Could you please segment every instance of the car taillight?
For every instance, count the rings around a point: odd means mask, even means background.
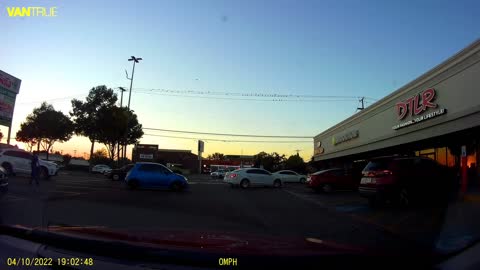
[[[233,178],[237,177],[237,174],[236,173],[232,173],[228,175],[229,178]]]
[[[381,177],[391,175],[393,174],[393,172],[389,170],[385,170],[381,171],[371,171],[363,172],[363,176],[366,177]]]

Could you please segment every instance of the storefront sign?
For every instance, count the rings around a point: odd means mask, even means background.
[[[443,108],[438,110],[422,116],[418,117],[406,122],[393,126],[392,129],[396,130],[401,128],[409,126],[413,124],[421,122],[438,116],[441,115],[445,114],[447,111],[447,110]]]
[[[10,75],[0,70],[0,125],[11,126],[13,115],[16,97],[19,92],[21,80]]]
[[[396,104],[396,109],[399,120],[404,119],[408,115],[412,116],[421,114],[429,108],[436,108],[438,105],[432,102],[434,100],[436,93],[434,88],[430,88],[417,95],[416,95]]]
[[[332,144],[336,146],[337,145],[356,138],[359,137],[359,130],[354,130],[352,131],[351,131],[339,136],[333,136],[332,139]]]
[[[315,146],[314,153],[314,155],[319,155],[323,154],[325,150],[322,146],[322,145],[321,141],[318,141]]]
[[[20,93],[19,92],[20,87],[21,83],[21,80],[11,75],[0,70],[0,89],[12,92],[16,94]]]
[[[140,154],[139,157],[141,159],[153,159],[153,154]]]

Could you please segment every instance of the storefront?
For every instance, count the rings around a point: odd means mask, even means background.
[[[383,155],[406,154],[429,157],[444,165],[454,168],[459,168],[461,159],[463,146],[466,163],[469,168],[469,174],[476,184],[480,182],[478,177],[480,172],[477,165],[480,159],[480,39],[428,72],[367,108],[314,137],[314,157],[317,167],[350,166],[355,161]]]

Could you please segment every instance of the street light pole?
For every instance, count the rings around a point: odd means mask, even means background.
[[[120,153],[120,144],[119,142],[117,149],[117,166],[120,166],[120,162],[121,158]],[[118,88],[121,92],[121,94],[120,109],[123,105],[123,93],[127,90],[123,87],[118,87]],[[122,156],[123,154],[123,148],[122,150]]]
[[[130,86],[128,104],[128,110],[130,113],[130,105],[132,88],[134,75],[135,68],[135,64],[144,59],[140,58],[136,58],[135,56],[131,56],[131,58],[127,60],[129,61],[133,61],[132,77],[130,78],[126,77],[129,79],[130,79]],[[123,151],[123,157],[126,158],[127,145],[128,145],[126,141],[127,141],[128,126],[129,120],[127,117],[127,131],[126,129],[124,140],[125,138],[125,143]]]

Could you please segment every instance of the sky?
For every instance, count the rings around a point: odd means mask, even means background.
[[[314,136],[354,114],[359,104],[357,100],[341,101],[251,101],[213,98],[209,95],[198,98],[160,95],[156,92],[137,89],[161,89],[276,94],[359,96],[380,99],[431,69],[480,37],[479,1],[324,1],[200,0],[151,1],[89,0],[75,1],[53,0],[2,0],[0,4],[0,22],[3,42],[0,48],[0,69],[23,80],[16,102],[12,131],[13,138],[25,117],[44,100],[65,113],[71,111],[71,98],[84,99],[92,87],[99,85],[130,87],[124,71],[131,73],[132,63],[126,60],[132,55],[145,59],[136,66],[131,105],[143,127],[204,132],[294,136]],[[190,137],[194,139],[177,139],[145,135],[139,143],[157,144],[163,149],[188,149],[196,153],[197,138],[206,139],[204,156],[213,153],[253,155],[261,151],[276,152],[289,156],[300,150],[300,155],[308,160],[313,155],[313,142],[289,143],[215,142],[207,139],[244,140],[262,140],[266,139],[221,137],[170,133],[146,130],[147,134]],[[8,18],[6,7],[57,7],[57,17]],[[90,144],[87,138],[75,137],[68,142],[54,144],[54,151],[82,155],[89,152]],[[3,134],[7,135],[7,127],[0,127]]]

